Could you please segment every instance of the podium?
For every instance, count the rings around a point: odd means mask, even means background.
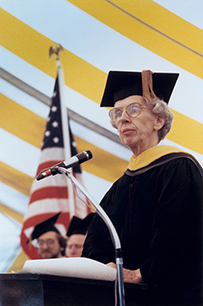
[[[2,273],[0,276],[0,305],[3,306],[79,306],[115,306],[114,287],[114,282],[97,280],[86,279],[40,274],[20,274]],[[125,284],[125,296],[126,306],[146,305],[150,305],[148,300],[147,287],[143,284]]]

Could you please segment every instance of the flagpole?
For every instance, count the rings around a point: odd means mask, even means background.
[[[54,48],[50,46],[49,52],[49,56],[50,58],[52,54],[56,54],[56,64],[58,76],[59,92],[60,97],[61,115],[62,125],[63,137],[65,160],[68,160],[71,156],[71,152],[70,137],[68,119],[68,110],[65,105],[64,92],[64,77],[62,65],[60,61],[60,57],[59,52],[63,50],[63,47],[59,44],[55,44]],[[69,179],[68,181],[67,179],[67,183],[69,202],[70,218],[72,218],[75,214],[74,195],[73,186]],[[72,169],[69,170],[72,172]]]

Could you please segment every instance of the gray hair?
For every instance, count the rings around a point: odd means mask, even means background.
[[[157,98],[152,97],[152,101],[148,101],[145,97],[144,99],[147,105],[152,111],[152,112],[160,117],[165,119],[165,122],[162,128],[159,130],[158,131],[159,142],[164,139],[169,132],[171,128],[173,119],[173,114],[170,110],[167,103]],[[111,123],[113,127],[117,129],[117,127],[115,123],[111,120]]]
[[[160,117],[165,119],[165,122],[162,128],[159,130],[158,131],[159,142],[166,137],[166,136],[169,132],[171,128],[173,119],[173,114],[170,110],[167,103],[162,100],[160,100],[156,98],[152,98],[152,100],[151,102],[146,99],[145,100],[145,101],[147,105],[152,111],[152,112]]]

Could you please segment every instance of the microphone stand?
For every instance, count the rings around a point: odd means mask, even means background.
[[[115,247],[115,252],[117,271],[118,288],[119,298],[119,305],[121,306],[125,306],[125,294],[124,290],[123,271],[123,262],[121,246],[120,240],[114,226],[112,222],[106,213],[103,209],[90,195],[87,191],[77,180],[66,168],[61,167],[57,167],[57,171],[66,175],[72,182],[87,198],[88,199],[95,209],[97,214],[101,217],[106,224],[109,230],[111,237],[112,240]]]

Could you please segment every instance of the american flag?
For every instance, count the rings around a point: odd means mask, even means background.
[[[25,215],[20,237],[21,241],[21,245],[26,254],[32,259],[36,259],[39,258],[35,244],[26,244],[35,226],[35,225],[51,217],[60,211],[61,213],[55,225],[61,233],[61,234],[65,236],[72,217],[70,205],[73,205],[74,209],[74,215],[80,218],[83,218],[90,213],[90,209],[82,202],[81,198],[86,201],[85,197],[81,193],[79,199],[73,190],[73,203],[70,203],[70,180],[63,174],[56,174],[58,175],[48,177],[40,181],[34,180],[31,190],[30,199],[27,211]],[[61,109],[59,88],[58,77],[56,79],[52,101],[44,135],[41,151],[41,155],[37,171],[36,176],[44,169],[48,168],[66,159],[63,136],[63,127],[61,115]],[[69,130],[71,154],[72,156],[77,154],[76,145],[69,125],[67,128]],[[82,175],[80,165],[73,167],[73,174],[79,182],[83,184],[82,179]]]

